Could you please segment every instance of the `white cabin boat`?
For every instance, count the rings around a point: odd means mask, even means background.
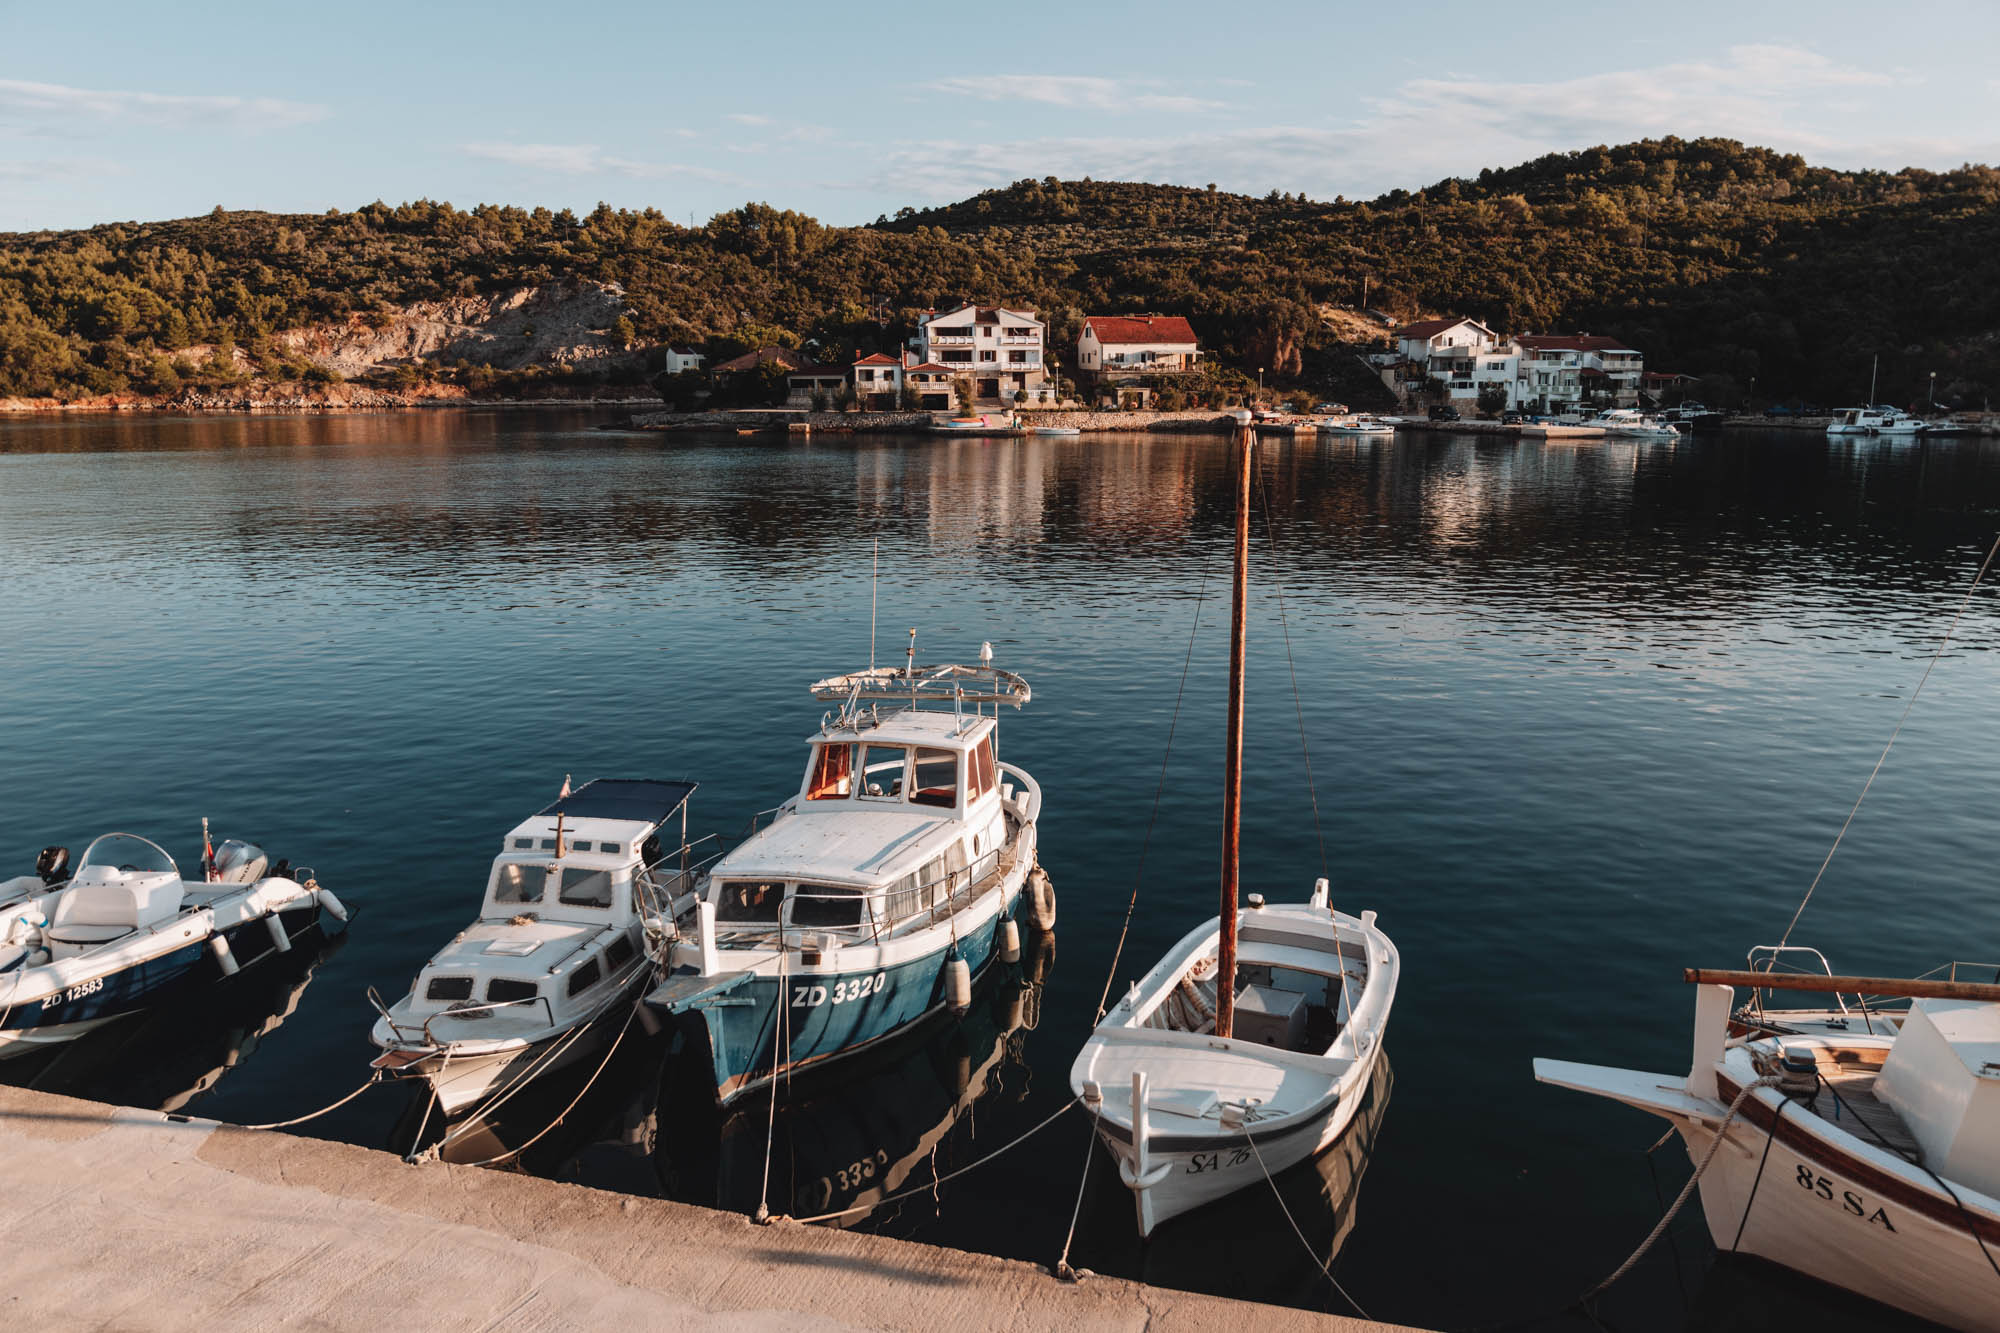
[[[1348,414],[1333,416],[1321,419],[1318,426],[1319,432],[1323,434],[1360,436],[1377,435],[1393,435],[1397,424],[1366,414]]]
[[[980,664],[872,669],[817,682],[814,697],[842,705],[811,738],[802,784],[765,825],[713,865],[694,908],[678,917],[664,977],[647,1002],[680,1026],[683,1038],[707,1042],[719,1102],[879,1043],[931,1017],[968,1003],[972,979],[1019,934],[1015,919],[1024,891],[1046,907],[1037,920],[1052,922],[1053,895],[1035,860],[1041,788],[1024,770],[997,761],[998,705],[1021,706],[1031,697],[1025,680],[990,666],[990,648]]]
[[[203,857],[203,879],[184,880],[173,858],[154,842],[129,833],[107,833],[91,843],[66,881],[67,851],[54,847],[42,855],[37,874],[0,882],[0,1058],[68,1041],[117,1018],[138,1012],[191,987],[222,980],[275,954],[291,951],[296,939],[319,925],[322,912],[344,921],[347,911],[330,892],[291,878],[283,862],[273,875],[264,852],[246,842],[226,841]]]
[[[1633,409],[1606,409],[1590,419],[1589,423],[1601,427],[1607,435],[1641,438],[1674,439],[1682,433],[1677,426]]]
[[[1893,407],[1876,405],[1867,407],[1842,409],[1828,426],[1826,432],[1830,436],[1859,435],[1914,436],[1924,431],[1926,423],[1921,419]]]
[[[1834,978],[1821,959],[1821,977],[1752,972],[1720,974],[1740,984],[1850,991],[1829,1010],[1768,1009],[1756,998],[1732,1018],[1733,985],[1704,983],[1697,988],[1692,1067],[1684,1077],[1537,1058],[1537,1080],[1607,1098],[1663,1117],[1679,1132],[1695,1164],[1713,1156],[1700,1180],[1702,1208],[1717,1248],[1756,1256],[1954,1329],[1995,1329],[2000,1255],[2000,986],[1959,982],[1963,964],[1940,980],[1903,983],[1896,989],[1925,997],[1886,1010],[1849,987],[1874,988],[1866,979]]]
[[[649,921],[657,928],[670,918],[677,897],[689,903],[696,868],[686,861],[685,808],[695,783],[600,779],[569,792],[510,831],[490,869],[479,917],[424,964],[409,994],[381,1011],[370,1037],[383,1052],[374,1065],[391,1076],[426,1080],[445,1115],[593,1053],[634,1013],[637,997],[653,975],[644,934]],[[660,835],[677,814],[683,824],[669,852]]]
[[[1237,896],[1249,502],[1255,438],[1246,430],[1237,441],[1238,490],[1221,912],[1183,938],[1096,1026],[1071,1068],[1071,1083],[1135,1199],[1138,1231],[1147,1237],[1164,1221],[1268,1178],[1330,1147],[1354,1130],[1378,1061],[1399,975],[1398,952],[1368,911],[1357,918],[1333,910],[1324,878],[1304,904],[1268,905],[1254,893],[1239,923]]]

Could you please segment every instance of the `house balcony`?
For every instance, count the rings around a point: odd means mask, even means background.
[[[933,333],[928,336],[927,343],[931,347],[944,346],[972,346],[976,339],[971,334],[959,335],[952,335]]]

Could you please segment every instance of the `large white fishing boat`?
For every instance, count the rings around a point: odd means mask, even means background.
[[[1601,427],[1606,434],[1638,438],[1670,439],[1680,437],[1681,431],[1677,426],[1634,409],[1605,409],[1587,422]]]
[[[661,961],[668,973],[646,1002],[678,1024],[684,1039],[706,1041],[718,1099],[724,1104],[773,1080],[876,1045],[931,1016],[968,1005],[972,978],[1020,941],[1015,918],[1024,892],[1031,896],[1039,925],[1053,924],[1053,894],[1035,861],[1041,789],[1025,771],[997,760],[998,706],[1021,707],[1031,695],[1021,676],[992,667],[987,646],[978,665],[916,666],[913,645],[905,668],[875,668],[818,681],[813,697],[840,705],[811,737],[802,785],[754,833],[713,865],[692,910],[681,913]]]
[[[0,1058],[67,1041],[124,1015],[138,1012],[191,987],[223,979],[274,954],[291,951],[295,939],[318,925],[322,912],[344,921],[348,913],[331,892],[291,878],[282,862],[274,874],[263,851],[235,839],[211,848],[205,830],[201,880],[184,880],[173,857],[152,841],[129,833],[107,833],[92,842],[66,879],[67,851],[56,847],[42,853],[36,873],[0,883]]]
[[[1818,960],[1819,975],[1772,971],[1773,951],[1753,951],[1750,971],[1687,973],[1697,985],[1691,1069],[1681,1076],[1537,1058],[1538,1080],[1617,1101],[1663,1117],[1678,1131],[1698,1168],[1702,1207],[1716,1247],[1763,1258],[1874,1300],[1953,1328],[1991,1330],[2000,1322],[2000,986],[1960,980],[1966,975],[2000,976],[1994,965],[1953,965],[1940,976],[1910,981],[1834,976],[1816,950],[1784,950]],[[1774,990],[1833,993],[1835,1007],[1825,1010],[1769,1008],[1764,997]],[[1737,985],[1752,987],[1750,1003],[1731,1015]],[[1908,1000],[1906,1007],[1882,1007],[1883,995]]]
[[[370,992],[381,1014],[370,1036],[383,1053],[374,1063],[389,1076],[427,1081],[446,1116],[596,1051],[634,1014],[636,997],[653,975],[643,932],[670,919],[675,899],[688,903],[699,868],[686,860],[685,809],[695,783],[599,779],[563,796],[510,831],[490,869],[479,917],[424,964],[409,994],[388,1007]],[[682,821],[675,851],[667,851],[660,835],[677,814]]]
[[[1340,1141],[1355,1126],[1380,1053],[1401,966],[1396,949],[1369,911],[1356,918],[1333,909],[1326,880],[1320,878],[1307,902],[1270,906],[1256,893],[1238,920],[1238,872],[1249,503],[1254,437],[1244,430],[1237,441],[1239,478],[1220,914],[1189,933],[1098,1023],[1073,1065],[1070,1080],[1135,1199],[1139,1234],[1146,1236],[1167,1219],[1269,1178]]]

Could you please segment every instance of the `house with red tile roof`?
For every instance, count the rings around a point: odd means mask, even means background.
[[[1515,401],[1549,412],[1586,406],[1637,407],[1644,377],[1643,354],[1617,338],[1581,333],[1575,334],[1521,335],[1515,339],[1521,350]]]
[[[1086,316],[1077,344],[1077,369],[1101,383],[1157,375],[1178,375],[1197,368],[1201,355],[1198,340],[1186,317],[1177,316],[1142,315]]]
[[[904,382],[904,359],[879,353],[856,358],[850,369],[854,393],[863,410],[878,411],[893,411],[899,406]]]

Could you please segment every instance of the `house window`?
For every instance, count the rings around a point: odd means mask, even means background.
[[[995,351],[983,350],[979,354],[979,361],[983,363],[995,362],[997,358]]]
[[[967,350],[944,350],[941,354],[942,361],[947,364],[968,363],[972,360],[971,353]]]
[[[1010,350],[1008,354],[1010,364],[1024,364],[1027,359],[1027,353],[1022,350]]]

